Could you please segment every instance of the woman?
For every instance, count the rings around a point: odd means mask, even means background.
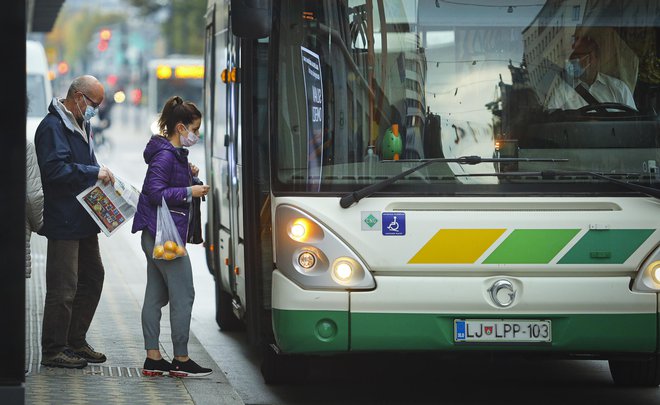
[[[34,144],[28,140],[26,143],[26,210],[25,231],[26,253],[25,272],[26,278],[31,277],[31,246],[30,241],[32,232],[38,232],[41,228],[43,224],[43,204],[44,200],[40,172],[37,160]]]
[[[142,315],[142,325],[147,355],[143,369],[143,375],[151,376],[167,374],[179,377],[199,377],[211,374],[212,370],[200,366],[188,357],[187,347],[194,296],[191,262],[187,255],[169,261],[152,258],[156,233],[157,209],[164,197],[183,243],[187,241],[191,201],[193,197],[201,197],[208,193],[209,187],[205,185],[193,185],[193,179],[198,173],[198,168],[188,163],[188,150],[183,147],[193,146],[198,140],[202,114],[192,102],[185,102],[177,95],[168,100],[164,106],[158,122],[160,134],[152,136],[145,149],[143,155],[148,167],[131,232],[142,231],[141,245],[147,260],[147,282]],[[159,347],[161,308],[170,302],[170,318],[174,357],[172,364],[162,358]]]

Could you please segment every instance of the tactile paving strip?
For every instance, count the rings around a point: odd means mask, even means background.
[[[167,403],[194,404],[183,380],[166,377],[145,377],[141,375],[141,363],[144,359],[139,309],[125,291],[115,285],[121,280],[113,280],[112,261],[103,262],[106,268],[105,286],[100,304],[88,335],[90,343],[99,345],[97,349],[105,352],[109,359],[107,363],[90,365],[82,369],[68,369],[44,367],[40,365],[41,355],[40,351],[41,329],[45,291],[45,273],[47,242],[45,238],[34,236],[32,240],[32,277],[26,281],[26,404],[162,404]]]

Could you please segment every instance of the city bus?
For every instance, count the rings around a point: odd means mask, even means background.
[[[245,328],[248,341],[265,348],[261,370],[267,382],[277,382],[314,357],[371,352],[469,353],[608,360],[613,382],[623,386],[658,386],[660,379],[659,337],[660,249],[660,144],[658,47],[659,1],[539,1],[350,0],[210,1],[206,17],[204,105],[206,172],[210,186],[205,241],[208,266],[216,281],[216,320],[223,331]],[[577,84],[595,94],[583,98]],[[562,106],[562,97],[572,98],[574,104]]]
[[[174,95],[178,95],[185,100],[192,101],[201,109],[203,105],[202,99],[204,75],[204,67],[203,58],[199,56],[172,55],[165,58],[155,59],[148,62],[148,84],[147,101],[149,118],[153,118],[159,114],[168,98]]]

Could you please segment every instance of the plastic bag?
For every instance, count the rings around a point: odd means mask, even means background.
[[[188,255],[184,246],[165,200],[162,197],[162,201],[157,211],[157,225],[155,241],[152,257],[155,259],[168,260],[173,260],[179,257]]]

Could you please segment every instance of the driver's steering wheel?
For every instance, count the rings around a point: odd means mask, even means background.
[[[620,111],[634,113],[638,113],[637,110],[625,104],[613,102],[608,102],[606,103],[590,104],[582,107],[576,110],[581,114],[584,115],[592,111],[604,112],[608,109],[618,110]]]

